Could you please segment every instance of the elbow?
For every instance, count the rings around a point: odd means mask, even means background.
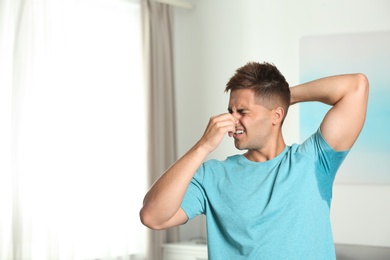
[[[164,229],[160,227],[157,223],[155,219],[151,213],[143,207],[140,211],[139,216],[140,216],[140,220],[142,224],[150,229],[155,230],[160,230]]]
[[[353,102],[360,107],[367,107],[368,102],[369,88],[369,83],[368,79],[365,74],[361,73],[357,73],[355,74],[351,74],[350,77],[350,83],[346,93],[345,93],[344,97],[348,96],[352,98]]]
[[[365,120],[367,110],[369,93],[369,83],[368,79],[365,74],[359,73],[356,76],[357,80],[355,89],[354,93],[355,101],[355,105],[359,106],[362,110],[361,111],[362,118],[365,118],[362,120]]]
[[[363,94],[367,98],[368,98],[369,88],[369,81],[365,74],[361,73],[357,73],[359,74],[356,74],[357,82],[357,90]]]

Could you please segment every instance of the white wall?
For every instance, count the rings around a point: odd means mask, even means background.
[[[191,10],[175,8],[175,70],[178,146],[179,155],[184,154],[198,139],[202,134],[210,117],[227,111],[228,95],[223,92],[227,81],[237,68],[249,61],[269,61],[277,65],[292,86],[298,83],[299,71],[299,56],[298,49],[300,37],[311,35],[319,35],[390,30],[390,1],[386,0],[304,0],[296,1],[282,0],[278,1],[266,0],[189,0],[196,6]],[[346,185],[336,184],[334,188],[334,196],[331,215],[333,223],[335,242],[339,243],[390,246],[390,185]],[[298,119],[299,106],[293,106],[284,127],[285,141],[289,144],[298,141],[299,130]],[[200,217],[181,228],[182,239],[205,235],[204,218]],[[226,138],[221,145],[210,157],[221,159],[237,151],[229,138]]]

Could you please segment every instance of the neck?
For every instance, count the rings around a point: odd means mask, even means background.
[[[259,149],[252,149],[247,151],[244,155],[248,160],[256,162],[264,162],[272,159],[279,155],[281,153],[282,153],[286,146],[286,145],[282,136],[280,136],[277,141],[273,144],[268,144],[264,147]]]

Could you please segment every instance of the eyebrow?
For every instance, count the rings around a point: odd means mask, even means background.
[[[236,112],[241,113],[249,109],[243,108],[239,108],[241,109],[237,109]],[[228,112],[231,113],[234,111],[230,108],[228,108]]]

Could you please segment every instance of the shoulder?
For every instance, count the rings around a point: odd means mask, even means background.
[[[207,182],[213,182],[225,178],[224,176],[228,175],[235,171],[239,167],[243,165],[245,160],[243,159],[244,155],[239,154],[230,156],[223,160],[214,159],[210,159],[202,163],[202,164],[197,171],[194,177],[198,182],[204,183],[205,179],[207,179]]]
[[[322,154],[328,154],[331,156],[342,156],[347,154],[351,150],[349,149],[339,151],[335,150],[325,139],[322,133],[320,127],[316,132],[301,145],[307,148],[308,148],[312,147],[312,149],[321,153]]]
[[[225,172],[226,171],[235,165],[237,165],[242,159],[242,155],[238,154],[236,155],[228,156],[225,160],[211,159],[208,160],[203,162],[202,164],[198,169],[194,177],[194,178],[198,180],[203,180],[205,176],[210,175],[217,173]]]
[[[330,146],[324,138],[322,134],[320,129],[319,129],[314,133],[301,144],[299,145],[294,145],[293,148],[295,153],[305,157],[305,158],[309,158],[313,161],[318,165],[323,165],[324,167],[328,167],[337,169],[341,164],[348,154],[350,150],[337,151]],[[333,167],[329,166],[333,165]]]
[[[316,132],[315,132],[309,137],[300,144],[294,144],[292,147],[294,151],[302,153],[312,153],[317,151],[320,150],[323,152],[333,153],[337,153],[326,141],[323,136],[319,127]]]
[[[228,167],[229,165],[233,165],[239,163],[242,159],[243,155],[239,154],[234,155],[230,156],[229,156],[224,160],[210,159],[206,161],[202,164],[202,167],[208,168],[221,167]]]

